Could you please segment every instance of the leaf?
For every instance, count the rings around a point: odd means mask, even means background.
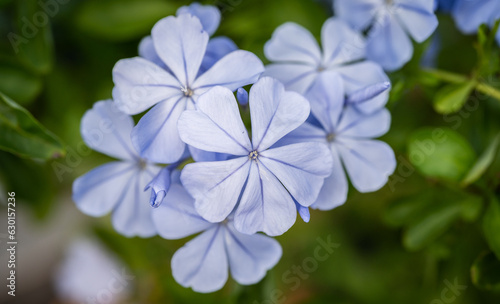
[[[461,109],[466,102],[472,91],[476,85],[475,81],[469,81],[464,83],[447,85],[438,91],[435,96],[434,103],[434,107],[437,112],[443,114],[448,114],[456,112]]]
[[[0,93],[0,149],[16,154],[20,156],[35,159],[49,159],[63,156],[65,152],[63,145],[58,138],[40,124],[28,111],[17,104],[4,95]]]
[[[147,34],[158,20],[162,18],[175,13],[175,8],[172,4],[159,0],[151,0],[147,1],[141,0],[112,0],[106,1],[93,0],[83,2],[76,17],[76,21],[77,25],[80,30],[101,38],[118,41],[133,39]]]
[[[16,100],[22,105],[27,105],[37,97],[41,91],[42,87],[42,82],[40,78],[29,73],[19,66],[10,65],[3,63],[0,66],[0,83],[0,91]]]
[[[462,181],[460,185],[464,187],[471,184],[479,179],[485,172],[494,160],[497,152],[500,141],[500,134],[498,134],[483,153],[478,160],[470,170]]]
[[[492,198],[483,218],[483,224],[482,226],[485,237],[491,249],[496,255],[500,260],[500,203],[496,198]]]
[[[496,291],[500,291],[500,262],[495,255],[491,252],[481,255],[476,259],[471,268],[471,278],[474,285],[482,289]]]
[[[423,211],[427,206],[433,202],[433,197],[434,193],[431,191],[423,191],[412,196],[404,197],[393,202],[387,209],[384,215],[384,221],[388,224],[395,227],[404,226],[402,225],[408,224],[415,220]]]
[[[53,64],[53,41],[50,26],[50,15],[40,8],[37,0],[26,0],[24,1],[16,1],[18,13],[17,16],[17,27],[18,31],[16,34],[22,37],[23,42],[19,44],[18,50],[14,50],[24,64],[36,73],[45,74],[51,71]]]
[[[446,181],[458,182],[463,179],[474,163],[476,156],[470,144],[458,133],[448,128],[422,128],[413,133],[410,137],[408,146],[409,160],[422,174],[428,177],[435,178]]]

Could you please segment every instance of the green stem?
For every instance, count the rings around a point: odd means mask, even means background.
[[[434,69],[422,69],[424,73],[450,83],[462,83],[472,80],[468,77],[463,75],[445,71]],[[500,101],[500,90],[497,89],[483,82],[477,80],[473,80],[476,82],[475,89],[480,92],[490,96]]]

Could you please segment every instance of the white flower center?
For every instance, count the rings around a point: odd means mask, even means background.
[[[249,158],[253,160],[257,160],[258,158],[258,153],[256,150],[249,153]]]
[[[332,133],[328,134],[326,137],[327,141],[331,143],[332,142],[335,140],[336,134]]]
[[[183,92],[185,97],[189,97],[193,96],[194,92],[190,88],[186,87],[181,87],[181,91]]]

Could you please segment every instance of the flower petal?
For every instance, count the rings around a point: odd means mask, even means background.
[[[132,132],[132,142],[143,158],[159,163],[172,163],[178,161],[183,155],[185,148],[185,143],[180,140],[177,128],[177,123],[181,114],[185,110],[187,99],[183,97],[176,97],[160,103],[154,107],[142,117],[137,125]]]
[[[196,2],[194,2],[187,6],[183,6],[178,9],[176,14],[178,16],[182,14],[190,14],[197,17],[200,21],[204,29],[210,36],[213,35],[219,26],[221,17],[221,13],[217,7],[212,5],[202,5]]]
[[[314,143],[302,143],[294,144],[268,150],[260,153],[259,159],[268,170],[273,173],[291,194],[296,201],[300,204],[307,207],[314,203],[323,184],[324,179],[330,175],[332,171],[332,158],[330,150],[326,144],[320,143]]]
[[[380,6],[382,1],[378,0],[335,0],[333,2],[335,14],[344,20],[346,20],[354,29],[359,30],[363,30],[368,27],[371,23],[376,14],[377,10]]]
[[[120,110],[128,114],[138,114],[158,103],[173,97],[182,95],[179,82],[169,73],[157,65],[143,58],[135,57],[136,58],[123,59],[117,62],[113,69],[113,79],[115,86],[113,90],[113,98],[117,104]]]
[[[149,204],[149,194],[143,190],[147,184],[159,171],[159,167],[148,166],[146,170],[135,170],[133,175],[124,186],[122,196],[115,208],[112,214],[112,224],[116,231],[125,236],[130,237],[136,236],[143,237],[151,237],[157,233],[152,220],[152,208]]]
[[[185,287],[191,287],[194,291],[204,293],[213,292],[222,288],[226,282],[228,277],[228,260],[224,244],[224,231],[219,224],[203,233],[187,243],[173,255],[171,263],[173,277],[179,284]]]
[[[257,56],[250,52],[242,50],[237,50],[230,53],[219,60],[206,72],[197,78],[193,85],[193,89],[199,91],[198,94],[201,94],[205,91],[214,86],[223,86],[233,91],[243,86],[254,83],[259,77],[264,70],[263,64]]]
[[[374,138],[382,136],[389,131],[391,120],[390,112],[384,108],[369,115],[366,115],[360,112],[353,107],[347,107],[344,111],[340,122],[336,131],[338,136],[354,138]]]
[[[333,158],[333,169],[332,173],[329,177],[325,179],[317,199],[313,205],[310,207],[314,209],[325,210],[330,210],[335,208],[345,203],[347,198],[348,190],[348,185],[347,178],[345,174],[344,169],[341,162],[337,151],[332,144],[331,151]]]
[[[317,67],[305,64],[285,63],[278,63],[274,64],[267,65],[263,76],[268,76],[280,80],[284,85],[287,90],[291,90],[303,95],[307,93],[316,79],[318,74]]]
[[[252,161],[246,187],[240,200],[240,204],[236,210],[234,220],[234,225],[237,230],[246,234],[253,234],[258,231],[262,231],[271,236],[275,236],[280,235],[287,231],[294,223],[296,219],[297,211],[293,199],[277,178],[267,169],[258,163]]]
[[[246,285],[254,284],[260,281],[265,276],[267,271],[275,266],[282,256],[282,249],[279,243],[274,239],[261,234],[248,235],[238,232],[234,227],[232,223],[228,223],[226,233],[225,240],[231,275],[239,284]]]
[[[331,71],[326,71],[321,73],[312,88],[306,96],[311,105],[311,112],[327,132],[331,133],[335,129],[344,106],[344,100],[345,96],[344,91],[344,85],[342,77],[337,72]]]
[[[284,87],[278,80],[268,77],[263,77],[250,89],[249,107],[250,107],[252,131],[252,142],[254,150],[263,151],[271,146],[281,138],[301,125],[306,120],[309,115],[310,109],[309,102],[302,96],[295,92],[285,91]]]
[[[481,24],[490,22],[490,17],[493,13],[498,12],[497,1],[493,0],[479,1],[475,1],[457,0],[452,10],[452,14],[455,20],[457,27],[464,33],[470,34],[475,33]]]
[[[171,188],[168,192],[163,204],[153,211],[153,220],[159,235],[166,239],[178,239],[186,237],[208,229],[215,224],[213,224],[203,219],[196,211],[194,205],[194,200],[187,192],[181,184],[172,184]]]
[[[416,42],[421,43],[427,39],[436,29],[438,25],[438,21],[433,8],[431,5],[428,5],[425,9],[417,5],[411,4],[399,3],[395,11],[395,14],[399,21],[413,38]],[[432,2],[433,1],[424,1],[430,4]]]
[[[202,217],[211,222],[218,222],[222,221],[230,214],[237,202],[248,175],[250,163],[248,157],[241,157],[230,160],[211,162],[199,162],[186,165],[182,171],[181,177],[182,183],[186,189],[196,201],[195,206],[197,211]]]
[[[238,104],[233,94],[229,89],[222,87],[214,87],[200,97],[197,102],[197,111],[186,111],[180,118],[178,123],[179,135],[184,142],[198,149],[213,152],[226,153],[234,155],[248,155],[252,148],[247,131],[242,121],[239,113]]]
[[[368,61],[357,63],[341,67],[336,70],[342,75],[344,82],[345,93],[349,95],[359,90],[371,85],[383,82],[388,82],[389,78],[378,64]],[[369,114],[385,106],[389,98],[389,92],[385,91],[377,96],[358,105],[355,106],[363,112]]]
[[[199,19],[189,14],[182,14],[177,17],[170,16],[162,19],[156,23],[152,30],[152,38],[158,55],[166,65],[183,85],[189,87],[194,81],[196,77],[205,53],[209,37],[208,34],[204,31]]]
[[[394,15],[386,14],[381,17],[379,21],[375,23],[368,36],[367,45],[367,58],[380,64],[385,70],[392,71],[399,69],[411,59],[413,54],[413,46],[411,41]]]
[[[270,61],[283,62],[288,62],[305,63],[315,65],[319,65],[321,61],[321,51],[316,40],[312,34],[303,27],[295,23],[289,22],[278,27],[274,32],[271,39],[264,45],[264,51],[266,56]]]
[[[364,38],[362,37],[361,33],[355,31],[346,24],[345,22],[338,18],[329,18],[323,25],[321,34],[323,50],[323,58],[322,62],[324,67],[339,65],[361,59],[365,57],[365,51],[366,47]]]
[[[355,140],[340,138],[335,143],[335,147],[337,148],[351,181],[355,188],[361,192],[371,192],[379,189],[387,183],[388,177],[394,172],[396,165],[395,155],[390,146],[383,142],[374,140]]]
[[[93,169],[84,175],[78,178],[74,181],[72,189],[73,195],[72,197],[76,204],[79,210],[88,215],[96,217],[102,216],[108,213],[121,201],[122,195],[128,182],[135,173],[136,164],[125,162],[111,162]]]
[[[238,48],[232,40],[227,37],[222,36],[220,37],[216,37],[209,40],[204,58],[203,59],[200,69],[199,76],[208,70],[218,61],[225,56],[232,52],[237,50]]]
[[[162,68],[166,70],[170,73],[170,71],[166,66],[164,62],[160,59],[154,47],[154,44],[151,36],[146,36],[140,41],[138,49],[139,56],[146,59]]]
[[[138,157],[133,147],[130,139],[130,135],[134,126],[133,119],[129,116],[118,110],[115,103],[110,100],[105,101],[100,101],[95,103],[92,109],[87,111],[84,115],[81,122],[81,130],[82,138],[89,147],[93,149],[109,156],[124,160],[133,160]]]

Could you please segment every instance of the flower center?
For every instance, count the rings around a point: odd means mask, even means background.
[[[385,0],[386,5],[390,6],[391,5],[393,4],[393,0]]]
[[[319,65],[317,68],[317,72],[322,72],[326,70],[326,69],[323,65]]]
[[[186,87],[181,87],[181,91],[183,92],[185,97],[189,97],[193,96],[194,92],[190,88]]]
[[[145,160],[141,159],[138,161],[138,165],[140,169],[140,170],[144,170],[147,166],[147,162]]]
[[[333,133],[331,133],[326,136],[327,141],[331,143],[332,142],[335,140],[336,135]]]
[[[256,150],[249,153],[249,158],[253,160],[257,160],[258,158],[258,153]]]

